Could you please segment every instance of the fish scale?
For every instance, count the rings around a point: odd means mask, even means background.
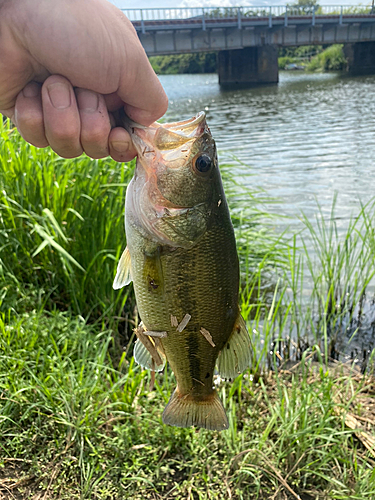
[[[165,364],[160,365],[161,356],[167,359],[176,377],[177,387],[163,413],[163,421],[169,425],[184,426],[194,425],[214,430],[221,430],[228,427],[227,417],[213,384],[215,365],[223,378],[234,378],[249,365],[251,354],[250,339],[238,307],[239,269],[234,233],[219,171],[215,145],[206,123],[203,112],[192,119],[174,124],[153,124],[150,128],[132,126],[129,130],[138,153],[136,173],[127,190],[125,216],[127,243],[126,257],[120,259],[114,287],[119,288],[133,279],[138,309],[144,328],[135,347],[135,357],[143,366],[160,370]],[[173,317],[180,323],[187,314],[187,325],[180,332],[174,324]],[[151,150],[153,154],[148,156],[142,152]],[[127,276],[125,284],[120,280]]]

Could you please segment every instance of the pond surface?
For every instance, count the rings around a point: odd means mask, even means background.
[[[280,220],[280,224],[287,226],[298,225],[302,210],[310,220],[317,212],[317,200],[324,213],[330,214],[333,197],[337,193],[336,213],[339,227],[345,228],[350,215],[358,213],[359,199],[364,203],[375,195],[375,76],[351,78],[341,74],[306,74],[302,72],[281,72],[279,84],[243,90],[225,91],[220,90],[217,75],[167,75],[159,77],[171,102],[166,117],[168,121],[180,120],[192,116],[201,109],[206,111],[208,122],[218,147],[221,161],[225,161],[230,155],[234,155],[246,164],[254,175],[244,180],[264,189],[279,201],[267,208],[271,211],[288,215],[292,219]]]

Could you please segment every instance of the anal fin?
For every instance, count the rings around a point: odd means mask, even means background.
[[[138,338],[135,344],[133,354],[135,361],[144,368],[154,371],[162,371],[166,362],[166,358],[159,339],[165,337],[165,335],[152,337],[147,335],[147,331],[142,323],[134,330]],[[167,332],[152,332],[153,334],[158,333],[164,334]]]
[[[163,370],[165,366],[166,360],[165,356],[161,352],[158,348],[158,352],[160,360],[155,361],[151,354],[144,344],[138,339],[137,340],[134,347],[133,355],[136,362],[143,368],[154,371],[159,372]]]
[[[131,260],[129,251],[128,247],[126,247],[120,259],[118,264],[117,271],[113,285],[113,289],[117,290],[127,285],[132,281],[131,272]]]
[[[239,312],[231,335],[221,351],[218,358],[217,367],[221,378],[228,379],[234,379],[250,365],[252,353],[251,343],[244,319]]]

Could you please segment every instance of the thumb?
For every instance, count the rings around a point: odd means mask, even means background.
[[[143,125],[148,126],[166,113],[168,106],[168,99],[162,86],[152,67],[144,50],[137,36],[125,39],[124,48],[126,51],[126,63],[121,71],[118,89],[116,93],[124,103],[124,109],[127,115],[134,121]]]

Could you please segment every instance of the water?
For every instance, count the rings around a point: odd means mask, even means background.
[[[211,130],[216,140],[221,161],[225,161],[230,155],[234,155],[246,164],[255,176],[251,177],[251,182],[276,198],[278,202],[267,207],[272,212],[285,214],[291,218],[279,220],[280,226],[299,226],[301,210],[312,220],[317,212],[317,200],[325,214],[329,215],[335,191],[337,195],[336,213],[339,229],[345,229],[351,215],[358,212],[359,200],[365,203],[375,195],[375,76],[351,78],[338,74],[308,74],[297,72],[281,72],[279,84],[243,90],[220,91],[217,75],[165,75],[160,78],[170,100],[167,120],[172,121],[193,116],[198,111],[205,110]],[[249,178],[244,177],[243,182],[249,182]]]
[[[302,227],[301,212],[314,223],[319,204],[326,218],[330,216],[334,196],[337,195],[335,215],[339,236],[343,237],[351,216],[358,214],[361,202],[365,203],[375,196],[375,76],[361,77],[350,77],[340,74],[307,74],[299,72],[281,72],[279,84],[242,90],[220,91],[217,75],[167,75],[160,78],[170,100],[167,121],[174,121],[190,117],[202,110],[206,111],[208,122],[218,147],[220,161],[225,161],[235,156],[247,165],[253,176],[240,178],[243,183],[252,183],[252,187],[261,188],[278,201],[265,207],[267,211],[288,216],[277,220],[276,231],[292,234]],[[374,304],[371,299],[364,301],[360,323],[354,322],[344,339],[338,339],[338,348],[347,354],[355,351],[354,356],[364,359],[361,353],[371,350],[375,344],[375,311]],[[310,296],[312,282],[304,281],[304,296]],[[358,327],[358,336],[350,346],[345,345],[353,332]]]

